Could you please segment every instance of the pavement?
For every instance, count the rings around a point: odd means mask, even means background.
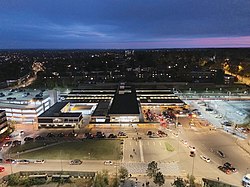
[[[185,177],[189,174],[194,174],[198,182],[201,182],[201,177],[207,177],[215,179],[218,177],[223,181],[234,185],[239,186],[243,175],[245,175],[250,167],[250,154],[245,150],[248,150],[248,142],[231,135],[220,129],[211,130],[212,126],[206,126],[208,121],[201,119],[195,119],[194,126],[189,126],[190,118],[186,117],[179,117],[178,121],[183,125],[176,128],[172,126],[168,129],[156,125],[148,126],[123,126],[93,127],[89,129],[93,133],[100,131],[106,133],[113,133],[117,134],[118,131],[122,131],[127,133],[128,137],[124,139],[123,150],[123,159],[115,165],[104,165],[102,161],[96,161],[84,160],[83,164],[79,166],[75,166],[69,165],[69,161],[57,161],[49,160],[45,163],[40,165],[36,164],[20,165],[22,164],[2,164],[6,167],[6,171],[0,174],[1,176],[22,170],[62,170],[91,171],[99,171],[106,169],[113,173],[117,172],[118,167],[122,166],[126,167],[132,176],[141,177],[141,179],[138,178],[137,186],[142,186],[143,183],[147,182],[148,178],[143,177],[147,168],[147,164],[153,160],[157,162],[161,172],[168,178],[171,178],[166,186],[170,185],[170,182],[173,182],[173,178],[177,176]],[[217,167],[226,162],[230,162],[239,172],[228,175],[220,171]],[[155,138],[150,138],[146,135],[148,130],[155,132],[161,130],[167,133],[169,137]],[[190,157],[190,150],[189,146],[196,147],[196,157]],[[172,152],[166,150],[165,144],[166,142],[172,145],[176,149]],[[211,160],[210,164],[200,159],[200,155],[207,155]],[[224,152],[227,157],[222,159],[216,153],[217,149]],[[41,131],[41,133],[49,133],[47,131]],[[204,113],[204,117],[210,114]],[[136,185],[132,181],[132,186]],[[129,182],[126,186],[131,186]],[[141,136],[141,140],[137,138]],[[183,144],[186,140],[187,144]],[[39,131],[36,131],[36,136]]]

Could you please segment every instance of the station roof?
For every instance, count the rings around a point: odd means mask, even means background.
[[[61,110],[69,103],[67,102],[60,102],[56,103],[51,107],[39,116],[37,117],[78,117],[83,113],[77,112],[73,113],[69,112],[61,112]]]
[[[135,91],[134,89],[131,89],[131,92],[118,93],[120,92],[118,91],[115,95],[113,101],[111,105],[111,107],[109,111],[109,114],[134,114],[140,114],[139,109],[138,103]]]
[[[110,104],[110,100],[108,101],[103,101],[99,102],[93,114],[91,115],[94,116],[106,116],[108,113],[109,106]]]
[[[173,91],[168,89],[136,89],[136,93],[139,94],[139,93],[142,94],[163,94],[161,93],[169,94],[173,94]]]
[[[65,101],[72,103],[93,103],[106,102],[111,100],[109,99],[101,99],[97,98],[99,99],[66,99]]]
[[[143,104],[157,103],[166,104],[172,105],[177,104],[185,104],[182,100],[178,99],[140,99],[140,102]]]

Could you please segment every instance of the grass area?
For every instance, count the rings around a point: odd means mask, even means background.
[[[56,142],[51,142],[35,141],[37,142],[32,142],[26,143],[20,146],[12,147],[9,151],[9,153],[15,153],[20,152],[20,153],[28,150],[40,147],[44,147],[45,142],[47,146],[48,145]]]
[[[20,158],[33,159],[40,159],[63,160],[80,159],[85,160],[83,159],[100,160],[107,160],[105,159],[115,160],[120,159],[121,148],[120,147],[120,140],[85,140],[81,142],[66,142],[48,147],[44,147],[43,149],[26,153],[20,154]]]
[[[173,152],[174,151],[174,147],[170,144],[167,142],[165,142],[165,147],[167,151]]]

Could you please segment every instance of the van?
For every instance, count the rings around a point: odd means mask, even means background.
[[[242,185],[245,187],[250,187],[250,174],[246,174],[242,179]]]

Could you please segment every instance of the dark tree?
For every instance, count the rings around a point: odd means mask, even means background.
[[[151,177],[151,178],[155,176],[157,173],[157,172],[159,169],[157,166],[157,162],[153,161],[149,163],[148,166],[147,171],[146,169],[147,176]]]
[[[157,172],[155,176],[154,175],[154,179],[153,182],[157,185],[161,186],[165,183],[165,179],[162,173],[161,172]]]
[[[172,186],[179,187],[185,187],[186,185],[185,181],[181,178],[177,177],[177,180],[176,178],[173,184],[172,182]]]

